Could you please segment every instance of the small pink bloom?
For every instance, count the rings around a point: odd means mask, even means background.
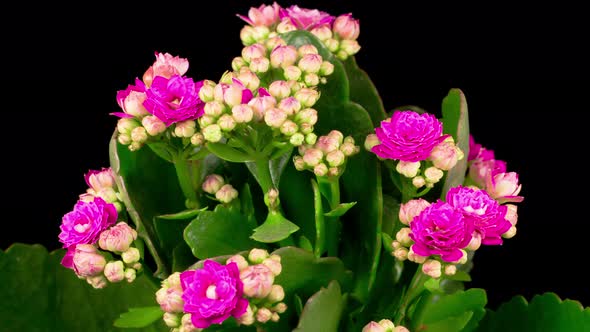
[[[458,161],[460,156],[458,148],[454,143],[454,141],[448,139],[435,146],[431,152],[430,156],[430,160],[432,161],[434,166],[440,169],[448,171],[456,165]]]
[[[265,298],[271,291],[274,280],[274,274],[268,267],[262,264],[255,265],[249,266],[240,272],[240,278],[244,285],[244,294],[249,297],[260,298]]]
[[[262,120],[266,111],[275,107],[277,103],[276,99],[270,95],[266,89],[260,88],[258,93],[258,97],[252,98],[247,104],[252,107],[254,118],[257,122],[258,121]]]
[[[191,320],[195,327],[200,328],[206,328],[213,324],[220,324],[231,316],[238,318],[247,311],[248,302],[243,296],[243,284],[240,278],[240,273],[236,263],[230,263],[226,265],[222,265],[212,260],[205,260],[203,267],[199,269],[182,272],[180,276],[183,293],[182,298],[184,302],[184,312],[191,314]]]
[[[444,140],[449,135],[442,135],[442,124],[434,115],[426,113],[420,114],[413,111],[395,111],[391,119],[381,122],[381,126],[375,129],[376,134],[382,144],[374,146],[372,150],[378,157],[385,159],[393,159],[413,162],[418,161],[426,160],[435,146]]]
[[[414,199],[400,205],[399,216],[400,222],[405,225],[409,225],[412,220],[423,211],[426,207],[431,206],[429,202],[421,198],[417,199]]]
[[[144,105],[148,111],[169,126],[173,123],[196,119],[203,114],[204,103],[199,98],[198,93],[203,83],[200,81],[195,83],[191,78],[187,78],[176,75],[168,79],[161,76],[156,76],[153,81],[151,88],[146,91],[147,96]]]
[[[68,248],[73,245],[80,244],[92,244],[97,241],[101,232],[116,222],[118,216],[117,211],[114,205],[106,203],[101,197],[95,197],[93,201],[88,202],[78,201],[71,212],[64,215],[60,229],[59,240],[64,244],[64,248]]]
[[[137,237],[137,232],[133,229],[125,222],[119,222],[114,226],[104,231],[100,234],[99,241],[99,245],[101,249],[113,252],[120,253],[128,250],[130,246]]]
[[[296,5],[294,5],[288,8],[280,10],[280,18],[282,19],[286,17],[290,19],[291,23],[299,29],[304,30],[310,30],[316,27],[323,25],[331,25],[335,18],[327,13],[316,9],[309,9],[301,8]]]
[[[440,255],[441,259],[447,262],[453,262],[459,260],[463,255],[462,249],[466,247],[471,240],[473,230],[473,226],[465,220],[461,212],[454,208],[449,204],[440,200],[427,207],[417,216],[410,223],[411,232],[410,237],[415,243],[411,246],[412,251],[421,256],[426,257],[433,255]]]
[[[141,80],[137,79],[135,81],[135,85],[130,85],[124,90],[119,90],[116,95],[116,99],[118,104],[125,113],[116,112],[111,114],[120,117],[142,117],[148,113],[143,104],[146,98],[145,90],[146,90],[145,84]]]
[[[336,18],[333,24],[333,31],[337,34],[343,39],[348,39],[352,40],[357,39],[360,33],[360,28],[359,21],[353,18],[351,13],[347,14],[341,15]]]
[[[104,268],[104,274],[108,281],[115,283],[122,281],[125,277],[125,267],[122,261],[118,260],[119,261],[111,261],[106,264]]]
[[[230,108],[242,104],[248,104],[251,100],[253,95],[251,91],[245,87],[243,83],[237,79],[232,79],[232,84],[221,83],[216,86],[214,90],[215,99],[221,102],[222,101],[226,103]]]
[[[75,245],[73,252],[72,260],[73,264],[73,268],[77,275],[83,277],[90,277],[95,276],[99,274],[104,270],[106,263],[105,259],[98,251],[94,245],[86,244]]]
[[[100,170],[89,170],[89,172],[84,175],[84,179],[89,187],[96,192],[99,192],[104,189],[109,189],[116,188],[116,185],[113,173],[111,167],[107,168],[103,168],[99,171]]]
[[[290,45],[279,45],[273,49],[270,55],[270,63],[273,68],[280,68],[278,67],[284,68],[289,66],[294,65],[297,60],[298,55],[297,50],[294,46]]]
[[[510,202],[520,202],[524,199],[522,196],[518,196],[521,190],[522,186],[519,182],[518,175],[516,172],[510,172],[506,173],[499,173],[492,176],[488,177],[486,185],[486,189],[489,194],[493,198],[497,200],[501,203]]]
[[[281,8],[275,1],[272,5],[264,5],[264,4],[257,8],[251,7],[248,12],[248,17],[243,16],[238,14],[237,16],[249,24],[253,26],[261,26],[270,27],[279,21],[279,12]]]
[[[189,63],[187,59],[172,55],[168,53],[161,53],[155,52],[156,60],[151,67],[149,67],[146,71],[143,76],[143,81],[147,86],[151,86],[155,77],[160,76],[169,79],[176,75],[182,76],[188,71]]]

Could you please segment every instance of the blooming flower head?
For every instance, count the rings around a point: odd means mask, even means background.
[[[300,8],[296,4],[285,9],[280,10],[280,19],[288,18],[294,26],[302,30],[310,30],[316,27],[323,25],[331,25],[335,18],[335,17],[325,12],[314,9],[310,9]]]
[[[78,201],[71,212],[64,215],[62,219],[62,223],[60,227],[61,231],[59,235],[59,240],[63,243],[63,247],[67,248],[73,245],[80,244],[92,244],[97,241],[101,232],[116,222],[118,216],[117,211],[114,205],[107,203],[100,197],[96,197],[91,201]]]
[[[281,8],[275,1],[272,5],[264,5],[264,4],[257,8],[251,7],[248,12],[248,17],[243,16],[238,14],[237,16],[249,24],[253,26],[262,26],[269,27],[273,25],[278,22],[279,18],[279,12]]]
[[[222,265],[212,260],[205,260],[203,268],[182,272],[180,276],[183,293],[182,298],[184,301],[184,311],[191,314],[191,320],[195,327],[200,328],[206,328],[213,324],[220,324],[231,316],[237,318],[246,312],[248,306],[248,302],[243,296],[243,286],[237,264],[232,262],[226,265]]]
[[[442,135],[442,124],[434,115],[426,113],[420,114],[413,111],[395,111],[392,118],[381,122],[381,126],[375,129],[376,134],[381,143],[373,147],[371,151],[381,158],[415,162],[425,160],[429,157],[434,147],[445,139],[448,135]]]
[[[123,111],[124,112],[117,112],[111,114],[122,118],[126,118],[141,117],[148,114],[148,113],[143,104],[146,98],[145,90],[146,90],[145,84],[141,80],[137,79],[135,81],[135,85],[130,85],[124,90],[119,90],[116,95],[116,99],[118,104]]]
[[[155,52],[156,60],[146,71],[143,76],[143,81],[147,86],[151,86],[155,77],[160,76],[169,79],[173,76],[177,75],[182,76],[187,72],[189,65],[188,60],[177,56],[173,56],[168,53],[161,53]]]
[[[472,161],[469,167],[469,176],[478,186],[482,188],[486,188],[486,184],[489,178],[493,177],[497,174],[506,172],[506,162],[501,160],[489,159],[484,160],[479,158]],[[483,147],[482,150],[486,150]]]
[[[99,192],[104,189],[116,188],[116,185],[113,173],[111,167],[107,168],[103,168],[99,171],[100,170],[89,170],[89,172],[84,175],[84,179],[89,187],[96,192]]]
[[[506,173],[504,172],[502,173],[498,173],[488,177],[486,184],[486,190],[490,195],[493,198],[497,200],[502,203],[507,202],[520,202],[524,199],[522,196],[518,196],[522,188],[522,184],[519,184],[518,174],[515,172],[510,172]]]
[[[481,235],[482,243],[488,245],[502,244],[502,236],[512,225],[505,217],[507,208],[504,206],[500,206],[498,202],[492,198],[483,190],[467,187],[459,186],[450,189],[446,197],[446,202],[452,206],[463,214],[465,221],[473,225],[475,231]]]
[[[409,236],[415,242],[411,248],[416,254],[426,257],[433,255],[440,255],[442,259],[447,262],[454,262],[459,260],[463,255],[461,249],[465,248],[471,240],[473,231],[473,227],[470,223],[466,221],[461,212],[454,208],[448,203],[439,200],[426,208],[410,222],[411,232]]]
[[[203,84],[201,81],[195,83],[191,78],[174,75],[170,79],[160,76],[156,76],[153,80],[151,88],[146,91],[147,98],[143,104],[148,111],[162,121],[168,126],[174,123],[189,120],[193,120],[199,117],[203,114],[204,103],[200,99],[198,95],[200,89]]]

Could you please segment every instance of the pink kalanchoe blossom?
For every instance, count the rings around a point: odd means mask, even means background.
[[[243,296],[243,284],[240,278],[240,273],[237,264],[232,262],[226,265],[221,264],[211,260],[205,260],[203,268],[182,272],[180,276],[183,293],[182,298],[184,302],[184,312],[191,314],[191,320],[195,327],[200,328],[206,328],[213,324],[220,324],[231,316],[237,318],[246,312],[248,306],[248,302]]]
[[[454,208],[448,203],[439,200],[426,208],[410,222],[411,232],[409,236],[415,242],[411,248],[416,254],[426,257],[433,255],[440,255],[441,259],[447,262],[455,262],[462,258],[463,254],[461,250],[465,248],[471,240],[473,231],[473,226],[465,220],[461,212]]]
[[[325,12],[314,9],[309,9],[301,8],[294,4],[293,6],[280,10],[280,19],[288,18],[294,26],[302,30],[310,30],[314,28],[319,26],[326,25],[331,26],[333,21],[335,20],[335,17]]]
[[[420,114],[413,111],[395,111],[392,118],[381,122],[381,126],[375,129],[376,134],[381,143],[373,147],[371,151],[381,158],[386,159],[393,159],[413,162],[425,160],[429,157],[431,152],[436,145],[445,140],[448,135],[442,135],[442,124],[434,115],[427,113]]]
[[[247,104],[251,100],[253,96],[252,91],[246,88],[244,84],[240,80],[233,78],[231,84],[221,83],[216,86],[214,90],[214,94],[215,100],[221,102],[225,102],[228,106],[233,107],[242,104]]]
[[[169,79],[176,75],[182,76],[186,73],[189,67],[189,63],[187,59],[172,55],[168,53],[161,53],[155,52],[156,60],[146,71],[143,76],[143,81],[148,87],[152,85],[155,77],[160,76]]]
[[[103,168],[100,170],[89,170],[84,176],[85,181],[90,188],[96,192],[99,192],[104,189],[116,188],[115,179],[111,167],[107,168]]]
[[[118,216],[117,211],[114,205],[106,203],[101,197],[96,197],[91,201],[78,201],[71,212],[64,215],[62,219],[62,223],[60,227],[61,231],[59,235],[59,239],[62,243],[65,249],[77,244],[92,244],[97,241],[101,232],[116,222]]]
[[[137,79],[135,81],[135,85],[130,85],[124,90],[119,90],[116,95],[116,99],[118,104],[123,111],[124,112],[115,112],[110,114],[122,118],[126,118],[141,117],[148,114],[148,113],[143,104],[146,98],[145,90],[146,90],[145,84],[141,80]]]
[[[351,13],[345,14],[339,16],[334,20],[333,25],[333,31],[343,39],[353,40],[357,39],[360,33],[360,28],[359,21],[353,18]]]
[[[241,15],[237,14],[237,16],[249,24],[253,26],[261,26],[270,27],[275,24],[279,21],[279,14],[281,7],[275,2],[271,5],[262,5],[257,8],[251,7],[248,12],[248,17]]]
[[[73,245],[72,264],[72,268],[79,277],[91,277],[102,273],[107,263],[105,258],[99,252],[95,246],[90,244]]]
[[[463,214],[465,221],[473,225],[475,232],[479,233],[481,237],[481,242],[486,245],[498,245],[502,244],[502,236],[512,225],[505,217],[507,208],[501,205],[483,190],[461,186],[457,186],[449,190],[446,196],[446,202],[452,206]]]
[[[170,79],[160,76],[156,76],[153,81],[151,88],[146,91],[147,96],[144,105],[148,111],[162,121],[168,126],[174,123],[189,120],[193,120],[201,116],[204,111],[204,103],[199,98],[198,93],[203,84],[202,80],[195,83],[191,78],[174,75]]]
[[[120,222],[115,225],[105,230],[100,234],[98,243],[101,249],[117,253],[127,251],[133,242],[137,237],[137,232],[133,229],[125,222]]]
[[[524,199],[522,196],[518,196],[521,190],[522,186],[519,182],[518,175],[516,172],[501,172],[488,177],[486,184],[486,190],[492,198],[496,199],[499,203],[512,202],[520,202]]]

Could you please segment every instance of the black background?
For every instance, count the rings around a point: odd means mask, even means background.
[[[571,7],[544,7],[538,4],[521,8],[494,2],[467,9],[456,4],[432,7],[422,3],[411,6],[404,3],[392,4],[386,9],[366,1],[350,3],[335,1],[312,2],[301,1],[300,6],[325,10],[334,15],[351,12],[361,23],[359,65],[366,70],[377,86],[387,110],[412,103],[435,113],[440,111],[440,103],[450,88],[461,88],[466,95],[469,107],[471,132],[481,144],[496,151],[496,158],[507,161],[509,171],[519,172],[525,199],[519,206],[518,235],[500,247],[486,247],[478,251],[469,286],[486,288],[491,308],[517,294],[522,294],[529,299],[535,294],[550,291],[590,306],[590,294],[587,281],[589,219],[587,197],[584,193],[588,183],[588,137],[588,53],[582,46],[587,42],[580,9]],[[13,22],[3,27],[3,106],[3,227],[0,233],[0,249],[6,249],[12,242],[41,243],[51,250],[58,248],[57,234],[62,215],[70,210],[85,186],[83,175],[87,170],[108,166],[108,143],[117,119],[108,114],[117,110],[115,91],[123,89],[153,63],[155,51],[172,53],[190,59],[190,68],[187,75],[196,79],[218,79],[241,50],[239,32],[244,23],[236,15],[262,3],[250,1],[209,1],[206,7],[173,4],[150,7],[143,3],[128,8],[100,6],[15,8]],[[280,2],[285,7],[293,2]]]

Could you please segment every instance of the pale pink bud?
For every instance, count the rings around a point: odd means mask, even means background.
[[[294,94],[301,89],[306,87],[305,84],[296,80],[289,80],[288,83],[290,87],[292,95],[293,94]]]
[[[311,88],[301,88],[294,94],[295,98],[301,102],[303,108],[304,107],[310,107],[314,105],[317,101],[319,98],[319,92]]]
[[[258,42],[264,42],[265,39],[269,37],[270,32],[269,28],[268,28],[264,26],[255,26],[253,32],[253,36],[256,40]]]
[[[434,147],[430,154],[430,159],[435,167],[444,170],[449,170],[457,164],[459,155],[458,153],[458,149],[454,143],[454,142],[451,136],[450,139],[446,139]]]
[[[322,161],[324,154],[320,149],[315,148],[311,148],[306,150],[304,156],[303,154],[303,159],[306,165],[312,167],[316,165]]]
[[[222,176],[215,174],[211,174],[207,176],[203,182],[202,187],[203,191],[213,195],[216,194],[225,183],[224,179]]]
[[[248,259],[251,263],[256,264],[260,264],[266,259],[270,256],[267,250],[254,248],[249,252]]]
[[[223,136],[222,135],[220,126],[216,124],[213,124],[203,128],[202,133],[204,137],[207,141],[215,143],[215,142],[219,142]]]
[[[294,46],[290,45],[286,45],[284,46],[279,46],[274,49],[271,53],[270,58],[270,63],[273,68],[278,68],[280,67],[285,68],[294,65],[297,59],[298,53],[297,55],[297,50]]]
[[[240,278],[243,283],[244,296],[257,298],[265,298],[271,291],[275,276],[269,268],[261,264],[249,266],[240,272]]]
[[[124,276],[125,280],[129,283],[131,283],[136,279],[137,273],[136,275],[136,270],[132,268],[126,268],[124,272]]]
[[[255,31],[253,27],[249,25],[245,25],[240,31],[240,38],[241,40],[244,45],[251,45],[257,42],[257,41],[254,36],[255,35]]]
[[[211,118],[216,118],[220,116],[225,110],[226,109],[223,103],[218,101],[211,101],[204,104],[204,114],[213,117]]]
[[[129,265],[139,261],[140,259],[140,253],[138,249],[133,247],[130,248],[126,250],[127,251],[122,252],[121,257],[124,263],[129,264]]]
[[[216,118],[208,115],[202,115],[199,119],[198,117],[198,122],[201,128],[203,128],[213,124],[216,122]]]
[[[235,255],[226,260],[226,265],[233,262],[237,264],[239,270],[241,271],[245,269],[245,268],[249,266],[248,261],[241,255]]]
[[[318,54],[306,54],[300,59],[298,63],[298,67],[303,71],[309,73],[315,73],[319,72],[320,69],[323,61],[322,57]]]
[[[309,87],[313,87],[319,85],[320,81],[320,77],[315,73],[306,73],[303,80],[306,86]]]
[[[283,110],[288,114],[286,115],[292,115],[300,111],[301,109],[301,104],[296,98],[291,96],[284,99],[279,102],[278,108],[282,109]]]
[[[115,225],[104,231],[100,234],[98,243],[101,249],[117,253],[123,252],[127,250],[131,244],[137,237],[137,232],[133,229],[125,222],[120,222]]]
[[[399,230],[396,234],[396,240],[402,245],[406,247],[409,247],[413,242],[409,235],[412,233],[410,228],[408,227],[404,227]]]
[[[257,43],[252,45],[244,47],[241,54],[243,59],[248,63],[249,63],[253,60],[251,59],[260,58],[264,58],[266,55],[266,50],[264,46],[261,44]]]
[[[327,135],[325,136],[320,136],[317,141],[315,145],[315,147],[325,153],[328,153],[335,150],[339,149],[340,143],[338,142],[338,138],[334,135]]]
[[[416,176],[419,170],[421,165],[419,161],[413,162],[400,160],[396,166],[396,171],[401,174],[408,178],[412,178]]]
[[[315,109],[311,108],[307,108],[298,112],[295,117],[295,121],[299,122],[300,123],[307,123],[311,125],[313,125],[317,123],[318,117],[317,112]]]
[[[260,80],[256,74],[247,68],[242,68],[239,72],[239,73],[237,78],[243,83],[246,88],[252,91],[257,90],[260,84]]]
[[[390,320],[386,319],[383,319],[378,322],[378,323],[388,331],[390,331],[394,329],[395,327],[394,323]]]
[[[138,126],[140,127],[137,127],[132,130],[130,135],[133,142],[143,143],[147,141],[148,137],[147,133],[144,127]]]
[[[291,22],[290,18],[286,17],[281,20],[276,29],[277,32],[281,34],[287,33],[288,32],[297,30],[297,27]]]
[[[104,269],[104,274],[107,279],[108,280],[113,283],[116,283],[122,281],[125,277],[125,269],[124,265],[122,261],[118,260],[119,261],[111,261],[107,263]]]
[[[141,117],[145,115],[149,114],[143,105],[143,103],[147,97],[145,93],[146,92],[130,91],[129,95],[124,99],[122,103],[122,107],[125,113],[129,114],[136,117]]]
[[[231,65],[233,70],[237,72],[242,68],[248,66],[248,63],[241,57],[236,57],[232,60]],[[199,91],[199,95],[201,99],[202,100],[204,99],[202,98],[201,98],[201,94]]]
[[[300,123],[299,125],[299,129],[301,134],[307,135],[313,132],[314,128],[314,127],[312,124],[308,123]]]
[[[324,45],[333,53],[334,53],[338,50],[340,46],[340,42],[337,40],[333,38],[329,38],[324,41]]]
[[[181,319],[181,326],[178,332],[201,332],[198,330],[202,330],[203,329],[198,329],[193,325],[192,321],[191,314],[184,314]]]
[[[422,272],[427,275],[431,277],[436,279],[440,277],[442,273],[441,270],[442,265],[441,265],[440,261],[432,259],[428,259],[422,266]]]
[[[179,327],[181,322],[181,318],[179,314],[169,312],[165,312],[163,316],[163,319],[166,325],[173,328],[175,327]]]
[[[159,289],[156,293],[156,299],[161,308],[164,312],[179,313],[183,312],[184,301],[182,299],[182,289],[179,287],[165,287]]]
[[[116,185],[114,176],[111,167],[107,168],[104,168],[99,171],[89,171],[86,175],[85,173],[85,178],[86,182],[93,191],[97,192],[106,189],[113,189]]]
[[[499,173],[489,177],[486,186],[486,190],[491,197],[499,201],[500,203],[505,202],[518,202],[522,201],[522,196],[517,196],[520,192],[523,185],[519,184],[518,175],[516,172],[509,172],[507,173]]]
[[[360,26],[358,20],[354,19],[351,14],[345,14],[337,17],[333,23],[332,28],[335,34],[339,35],[343,39],[349,39],[353,40],[358,38],[360,31]]]
[[[191,138],[191,144],[197,146],[201,146],[204,142],[205,141],[204,136],[200,133],[195,133]]]
[[[343,152],[339,150],[335,150],[330,152],[326,155],[326,162],[327,160],[329,166],[334,167],[335,167],[339,166],[343,164],[345,160],[345,157]]]
[[[130,135],[126,134],[122,134],[120,133],[117,137],[118,142],[123,145],[129,145],[132,141]]]
[[[388,332],[387,329],[382,326],[376,322],[372,321],[371,322],[364,326],[362,330],[362,332]]]
[[[406,327],[402,326],[398,326],[396,327],[391,331],[394,332],[410,332]]]
[[[360,147],[354,145],[354,143],[346,142],[340,146],[340,151],[342,151],[345,156],[348,157],[358,153],[359,151],[360,153]]]
[[[238,197],[238,192],[229,184],[224,184],[215,194],[216,199],[223,203],[228,203]]]
[[[272,313],[268,308],[264,308],[265,307],[258,309],[258,311],[256,313],[256,320],[261,323],[265,323],[269,321],[272,317]]]
[[[421,176],[417,176],[412,179],[412,183],[416,188],[420,188],[424,186],[426,184],[426,180]]]
[[[404,247],[399,247],[394,250],[392,254],[397,260],[402,261],[406,260],[408,257],[408,249]]]
[[[269,36],[267,40],[266,38],[265,45],[267,49],[267,50],[271,51],[273,50],[279,46],[284,46],[288,44],[279,36],[275,36],[277,35],[270,37]]]
[[[287,136],[291,136],[297,132],[298,131],[298,127],[296,123],[290,120],[286,120],[280,127],[280,129],[281,133]]]
[[[371,151],[374,146],[381,144],[380,140],[379,139],[376,134],[368,134],[365,139],[364,146],[367,151]]]
[[[181,287],[180,274],[180,272],[176,272],[172,274],[167,278],[163,282],[164,287],[175,288],[180,289]]]
[[[353,55],[357,53],[360,49],[360,46],[356,40],[352,40],[346,39],[347,40],[342,40],[340,43],[340,49],[346,53],[348,55]]]
[[[339,167],[329,167],[328,169],[328,173],[327,175],[331,177],[339,176],[341,172]]]
[[[479,232],[475,231],[476,232],[473,232],[471,240],[468,245],[466,249],[474,251],[478,249],[481,245],[482,239],[481,235]]]
[[[319,53],[317,49],[314,45],[310,44],[306,44],[301,46],[298,48],[298,53],[300,57],[304,57],[305,55],[312,54],[317,54]]]
[[[253,72],[256,73],[264,73],[268,71],[270,67],[270,64],[269,59],[261,57],[260,58],[256,58],[252,59],[248,68]]]
[[[142,124],[145,129],[150,136],[154,136],[158,135],[162,133],[166,130],[166,126],[164,122],[159,119],[156,116],[150,115],[145,117],[142,120]]]
[[[234,129],[236,125],[236,122],[232,116],[228,114],[224,114],[218,119],[217,123],[219,126],[221,130],[228,132]]]
[[[291,80],[295,81],[299,80],[302,74],[302,71],[296,66],[289,66],[284,68],[283,73],[283,74],[286,79],[291,81]]]
[[[175,126],[174,132],[177,137],[185,138],[188,138],[194,135],[195,131],[196,125],[195,121],[191,120],[185,120],[187,121],[177,122]]]
[[[315,165],[313,169],[314,174],[317,176],[326,176],[328,173],[328,167],[323,163],[318,163],[320,164]]]
[[[267,299],[270,303],[274,303],[282,301],[284,299],[285,295],[283,287],[279,285],[272,285],[271,290],[267,298]]]
[[[267,125],[273,128],[280,128],[280,126],[284,123],[287,118],[288,117],[286,112],[278,108],[272,108],[274,109],[267,110],[264,116],[264,120]]]
[[[287,97],[291,94],[291,90],[289,85],[286,81],[278,80],[273,82],[272,82],[269,87],[269,93],[274,97],[278,99],[282,99]]]
[[[254,119],[258,121],[263,120],[265,112],[269,109],[276,107],[276,99],[271,96],[260,96],[252,99],[247,105],[251,106],[254,113]]]
[[[276,322],[278,322],[280,319],[280,317],[278,313],[274,312],[273,312],[271,317],[271,321]]]
[[[139,142],[133,141],[129,145],[128,147],[130,151],[138,151],[143,145],[144,144]]]
[[[227,72],[224,72],[219,82],[220,84],[216,85],[215,89],[214,90],[214,98],[219,101],[223,101],[219,99],[220,93],[219,91],[221,91],[221,97],[223,100],[223,94],[225,90],[228,86],[232,84],[234,79],[236,78],[236,74],[235,73],[230,71],[225,71]],[[219,85],[221,85],[221,89],[218,88]]]
[[[312,133],[308,133],[307,135],[306,133],[305,140],[306,144],[313,145],[316,143],[318,138],[316,134]]]
[[[444,269],[444,270],[445,275],[451,276],[456,274],[457,270],[457,269],[456,265],[452,265],[452,264],[450,265],[446,265]]]
[[[444,176],[444,172],[436,167],[432,166],[433,167],[429,167],[424,171],[424,175],[426,182],[431,183],[435,183],[439,182],[442,177]]]
[[[132,130],[139,126],[139,124],[137,120],[130,118],[122,118],[117,121],[117,129],[119,133],[123,134],[130,135]]]
[[[460,251],[462,252],[462,257],[458,260],[452,263],[459,264],[465,264],[467,261],[467,252],[465,250],[461,249]]]
[[[337,51],[335,55],[336,55],[336,57],[342,61],[345,61],[349,56],[349,54],[344,50],[341,49]]]
[[[392,240],[392,247],[395,249],[397,249],[401,247],[401,245],[398,241],[394,240],[393,242]]]
[[[507,219],[514,227],[517,223],[518,219],[517,206],[513,204],[505,204],[506,208],[507,208],[505,216],[506,221]]]
[[[236,123],[244,123],[249,122],[252,120],[254,113],[251,106],[244,104],[239,104],[241,105],[237,105],[232,108],[232,116]]]
[[[242,83],[238,79],[234,79],[232,84],[225,90],[223,95],[224,101],[229,107],[232,107],[243,103],[244,102],[249,101],[248,94],[251,98],[251,94],[250,90],[246,89]]]
[[[85,277],[90,277],[95,276],[101,273],[105,267],[106,261],[104,257],[100,254],[95,246],[90,244],[78,244],[75,249],[73,257],[73,262],[74,270],[78,276]]]
[[[515,226],[511,226],[510,229],[503,234],[502,235],[503,238],[509,239],[515,236],[517,231],[517,228]]]
[[[281,259],[279,255],[273,254],[263,261],[262,264],[266,266],[272,271],[275,276],[279,275],[282,271]]]
[[[94,288],[97,289],[101,289],[105,288],[108,284],[108,282],[104,276],[102,275],[98,275],[90,277],[89,277],[86,279],[89,284]]]
[[[275,304],[273,307],[273,311],[274,311],[280,314],[284,313],[287,309],[287,305],[283,302],[282,302]]]
[[[413,250],[411,246],[408,252],[408,260],[412,261],[416,263],[421,264],[425,262],[427,257],[426,257],[416,254]]]
[[[254,314],[251,306],[249,304],[246,311],[246,312],[239,317],[238,316],[237,320],[240,324],[248,326],[248,325],[252,325],[255,321]]]
[[[296,170],[300,171],[304,170],[306,166],[304,161],[302,157],[300,156],[295,156],[293,159],[294,167],[295,165]]]
[[[417,199],[414,199],[400,205],[399,215],[399,219],[401,223],[405,225],[409,225],[413,219],[421,213],[426,207],[430,206],[430,203],[426,200],[421,198]]]
[[[311,30],[311,33],[315,35],[319,40],[324,41],[329,39],[332,38],[332,31],[328,25],[324,24],[321,25],[316,27]]]
[[[319,73],[320,75],[324,76],[328,76],[332,74],[334,70],[334,66],[331,62],[327,61],[323,61],[320,68]]]

